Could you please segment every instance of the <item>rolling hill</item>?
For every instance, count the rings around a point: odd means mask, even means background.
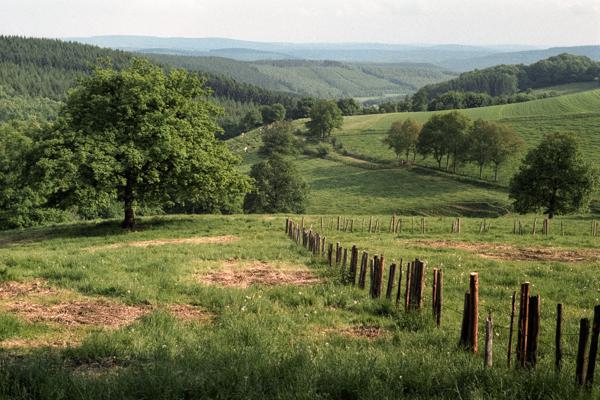
[[[189,56],[146,54],[155,61],[196,71],[223,74],[249,84],[256,85],[269,90],[289,92],[302,95],[326,98],[355,97],[382,97],[392,95],[401,96],[413,93],[422,86],[447,80],[455,77],[455,74],[442,68],[427,64],[403,63],[349,63],[333,61],[286,60],[267,60],[251,62],[238,61],[221,57],[195,57]]]
[[[468,177],[452,175],[422,167],[406,168],[394,166],[395,154],[381,141],[394,121],[412,118],[424,123],[434,112],[412,112],[345,117],[343,128],[333,133],[337,143],[341,143],[346,154],[331,154],[325,159],[302,156],[296,158],[295,163],[309,184],[311,192],[307,213],[324,213],[389,214],[395,212],[400,214],[496,216],[508,212],[509,204],[504,185],[518,166],[518,159],[500,170],[500,185],[489,184]],[[537,144],[545,133],[557,131],[571,131],[577,133],[581,140],[586,157],[590,160],[600,162],[600,89],[588,90],[584,91],[546,99],[522,103],[463,110],[465,114],[474,119],[480,118],[497,121],[511,125],[525,140],[528,147]],[[260,131],[255,131],[230,141],[231,148],[244,157],[244,169],[259,159],[256,151],[260,143]],[[464,167],[458,172],[468,175],[477,176],[474,167]],[[418,162],[424,166],[433,166],[434,162],[428,159]]]

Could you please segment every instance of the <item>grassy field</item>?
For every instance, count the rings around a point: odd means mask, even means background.
[[[536,145],[544,134],[557,131],[573,131],[580,137],[583,149],[588,159],[596,161],[600,152],[600,89],[596,89],[545,99],[521,103],[464,110],[460,110],[474,120],[480,118],[496,121],[510,125],[522,136],[528,146]],[[343,144],[345,150],[359,157],[379,162],[394,162],[395,155],[382,141],[391,124],[396,121],[412,118],[422,123],[426,122],[434,112],[413,112],[347,117],[342,129],[335,133],[336,139]],[[505,184],[518,166],[518,162],[513,162],[500,170],[499,181]],[[461,167],[461,173],[477,175],[476,167],[472,166]],[[432,166],[436,163],[432,160],[425,160],[423,164]],[[492,171],[487,169],[486,175],[489,179],[492,175]]]
[[[427,234],[411,232],[411,218],[404,218],[402,234],[361,232],[357,221],[354,234],[329,230],[330,217],[324,218],[324,233],[329,240],[385,256],[388,264],[394,260],[420,258],[428,264],[427,284],[429,288],[431,267],[445,268],[445,304],[441,329],[436,329],[429,312],[430,294],[426,289],[425,311],[408,314],[387,300],[370,300],[365,291],[340,284],[340,268],[329,268],[321,258],[314,259],[283,235],[283,216],[175,216],[144,219],[136,232],[124,233],[115,220],[0,233],[0,372],[0,398],[21,399],[102,398],[139,399],[196,398],[308,398],[339,399],[365,398],[450,399],[590,399],[600,395],[596,387],[592,393],[575,388],[574,377],[577,320],[590,316],[600,290],[598,239],[588,236],[589,220],[562,219],[565,235],[559,235],[559,220],[553,223],[551,236],[512,235],[512,218],[494,219],[488,233],[479,234],[480,219],[463,219],[463,234],[449,236],[451,218],[427,218]],[[541,337],[538,368],[528,371],[505,367],[511,293],[527,280],[542,298]],[[481,320],[491,311],[495,320],[494,368],[485,371],[481,355],[471,355],[457,348],[463,296],[471,270],[480,272]],[[563,371],[557,375],[553,368],[554,308],[558,301],[565,306],[565,355]],[[320,227],[319,216],[306,217],[305,224]],[[390,216],[376,216],[385,228]],[[530,230],[533,216],[522,220]]]
[[[425,123],[432,112],[369,115],[346,117],[342,129],[334,132],[334,136],[349,156],[330,154],[327,159],[296,156],[293,161],[308,183],[311,191],[307,213],[389,214],[434,215],[496,216],[505,214],[510,208],[505,186],[518,167],[518,158],[499,170],[499,186],[468,178],[478,175],[477,167],[469,165],[460,167],[458,173],[466,176],[457,176],[424,168],[409,168],[396,166],[394,153],[381,142],[392,122],[410,117]],[[557,131],[572,131],[578,134],[586,157],[592,161],[600,161],[600,90],[597,89],[531,102],[475,109],[463,110],[469,117],[497,120],[511,125],[525,140],[528,147],[536,145],[545,133]],[[229,141],[230,147],[243,158],[242,170],[248,172],[251,165],[260,160],[257,151],[261,144],[260,131],[256,130]],[[418,160],[418,164],[428,167],[436,166],[434,160]],[[491,180],[494,172],[486,168],[483,178]],[[300,128],[305,121],[300,120],[295,122]]]

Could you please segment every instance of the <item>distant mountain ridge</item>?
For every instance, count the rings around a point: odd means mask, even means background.
[[[377,43],[287,43],[248,41],[224,38],[194,38],[111,35],[91,37],[69,38],[69,40],[110,48],[149,53],[195,56],[217,56],[242,61],[275,60],[292,59],[325,60],[365,63],[421,63],[434,64],[454,71],[461,72],[488,67],[500,64],[530,64],[549,57],[564,53],[587,56],[596,61],[600,61],[600,45],[544,48],[522,45],[503,45],[477,46],[454,44],[399,44]]]

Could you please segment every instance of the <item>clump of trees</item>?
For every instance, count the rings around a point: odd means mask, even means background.
[[[332,131],[337,128],[341,128],[343,123],[343,118],[342,113],[335,101],[329,100],[319,100],[312,106],[310,113],[310,119],[306,124],[308,131],[308,136],[315,140],[324,140],[329,137]]]
[[[445,169],[456,173],[458,166],[468,162],[476,164],[479,168],[479,177],[483,178],[483,169],[488,166],[494,167],[494,182],[498,177],[498,168],[512,158],[518,156],[524,145],[523,141],[515,131],[509,126],[489,121],[479,120],[474,122],[465,115],[457,111],[443,114],[435,114],[422,126],[414,120],[397,121],[392,124],[384,141],[395,153],[397,158],[404,153],[407,159],[412,151],[414,159],[417,153],[424,157],[431,157],[436,161],[438,168],[442,169],[442,164],[445,159]]]
[[[294,134],[294,129],[293,124],[289,121],[279,121],[263,128],[261,134],[262,144],[258,151],[262,155],[267,157],[274,154],[289,155],[297,153],[299,142],[297,138]]]
[[[389,148],[393,150],[398,160],[401,154],[405,154],[407,161],[411,152],[413,153],[413,159],[416,158],[418,140],[422,129],[422,125],[410,118],[404,121],[397,121],[392,124],[387,135],[384,139],[384,143],[388,145]]]
[[[29,129],[25,138],[17,137],[12,143],[18,150],[20,168],[9,168],[15,160],[5,159],[6,167],[1,173],[0,180],[11,183],[13,192],[3,192],[0,204],[5,212],[23,216],[20,223],[13,215],[14,225],[35,223],[42,211],[64,210],[82,217],[96,217],[119,204],[124,216],[122,227],[134,228],[136,209],[144,207],[192,209],[198,212],[232,212],[240,209],[241,201],[250,186],[249,179],[238,171],[239,161],[215,135],[220,129],[217,122],[221,110],[207,98],[208,92],[200,78],[183,70],[166,71],[142,59],[134,59],[129,67],[118,70],[109,65],[99,66],[89,75],[82,78],[70,93],[57,119],[48,125]]]
[[[541,209],[550,219],[556,215],[576,212],[588,207],[592,196],[598,185],[598,171],[583,159],[577,139],[573,133],[555,133],[546,136],[538,146],[528,152],[518,172],[510,182],[509,191],[509,196],[513,201],[514,210],[520,213],[537,212]]]

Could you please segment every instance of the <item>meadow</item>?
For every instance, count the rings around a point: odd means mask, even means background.
[[[474,120],[479,118],[495,121],[509,125],[525,140],[527,149],[540,142],[544,134],[559,131],[575,132],[580,138],[583,152],[590,161],[597,161],[600,153],[600,95],[600,89],[590,90],[590,85],[566,85],[561,89],[567,92],[574,89],[583,91],[563,95],[556,97],[519,103],[462,110],[460,111]],[[333,134],[336,140],[348,154],[363,159],[381,163],[394,163],[397,157],[382,141],[393,122],[412,118],[424,124],[433,114],[441,112],[421,112],[399,113],[354,116],[345,118],[344,126]],[[516,158],[499,170],[499,182],[505,185],[518,167],[520,159]],[[478,168],[471,165],[459,167],[459,173],[478,177]],[[418,155],[418,163],[432,167],[437,165],[433,159],[421,160]],[[485,178],[489,179],[493,178],[493,171],[489,167],[485,172]]]
[[[451,218],[428,217],[425,235],[412,228],[412,218],[404,216],[402,233],[387,233],[388,215],[375,216],[382,228],[379,234],[360,229],[362,216],[347,216],[355,220],[354,233],[334,231],[334,216],[325,216],[323,231],[328,241],[386,256],[386,264],[419,258],[427,263],[426,286],[430,288],[432,268],[444,268],[444,305],[441,328],[436,328],[431,315],[429,289],[425,291],[425,310],[407,313],[392,301],[370,299],[366,291],[341,283],[340,267],[328,267],[324,259],[312,256],[284,235],[284,216],[177,216],[144,218],[135,232],[123,232],[116,221],[102,221],[0,233],[0,302],[2,325],[0,332],[0,398],[20,399],[103,398],[143,399],[180,398],[332,398],[534,399],[595,398],[600,392],[583,390],[575,385],[574,371],[578,318],[590,317],[600,291],[598,239],[589,235],[589,220],[565,217],[553,222],[550,235],[512,235],[513,217],[493,219],[488,232],[478,233],[482,219],[463,218],[461,235],[449,235]],[[526,280],[542,298],[541,334],[537,368],[529,371],[505,365],[511,295]],[[484,370],[482,357],[458,348],[462,302],[470,271],[480,272],[480,319],[492,313],[495,322],[494,367]],[[554,309],[559,301],[565,306],[565,355],[562,372],[556,373],[553,366]],[[320,216],[305,216],[305,225],[320,230]],[[520,217],[528,233],[534,216]],[[558,229],[562,220],[564,235]]]

